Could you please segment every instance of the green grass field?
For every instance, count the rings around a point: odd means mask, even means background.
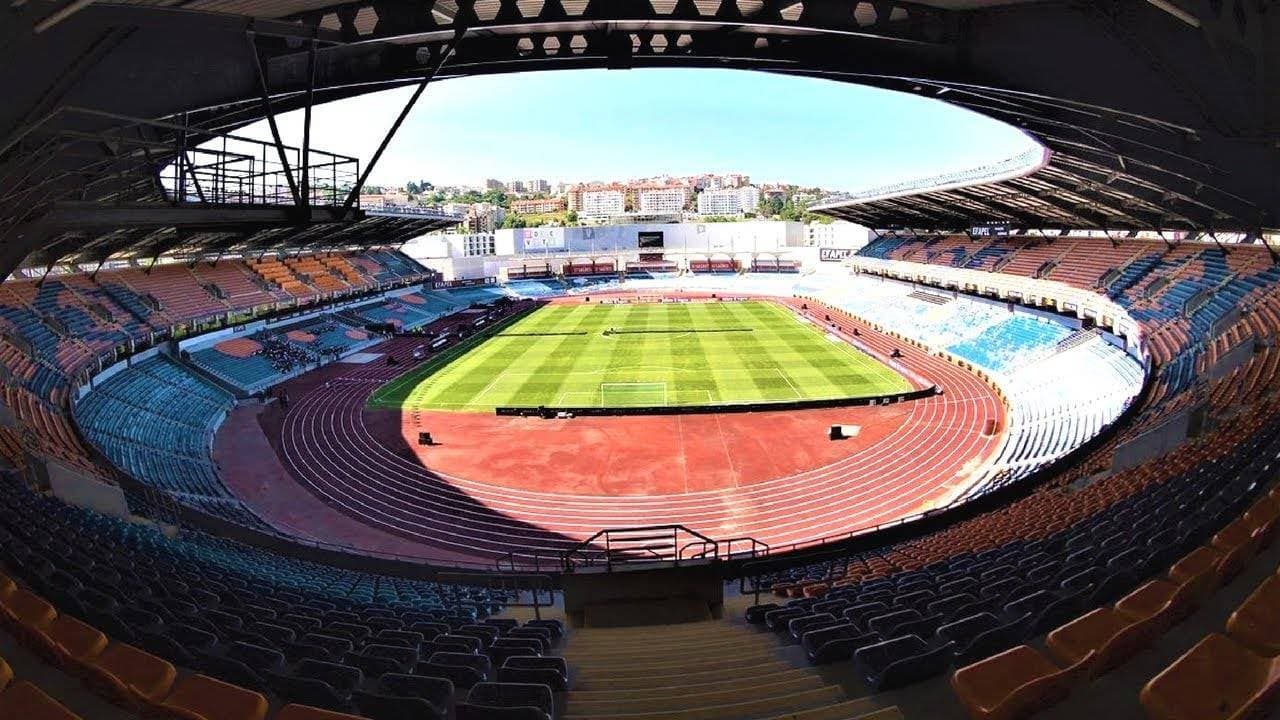
[[[731,302],[727,303],[550,305],[482,337],[478,336],[379,389],[369,400],[372,408],[490,411],[499,406],[546,406],[550,407],[688,405],[804,400],[874,396],[911,390],[909,382],[894,370],[794,316],[790,311],[770,302]]]

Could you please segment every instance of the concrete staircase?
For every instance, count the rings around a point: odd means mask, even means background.
[[[770,636],[755,633],[725,621],[713,620],[685,624],[619,628],[588,628],[572,631],[563,652],[575,677],[566,699],[566,720],[890,720],[903,718],[896,707],[883,708],[869,699],[849,699],[839,685],[831,684],[810,667],[793,665],[782,658],[778,642]]]

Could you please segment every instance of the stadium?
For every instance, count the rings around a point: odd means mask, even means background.
[[[885,720],[1107,717],[1182,720],[1277,717],[1280,688],[1280,385],[1280,7],[1264,0],[613,1],[15,0],[0,23],[0,380],[0,719],[370,720]],[[449,232],[465,219],[441,206],[374,206],[361,196],[393,137],[430,84],[534,69],[731,68],[883,88],[957,106],[1017,128],[1034,147],[972,167],[820,198],[809,211],[871,229],[865,240],[816,239],[792,219],[697,223],[645,215],[593,225]],[[412,92],[372,154],[312,146],[312,108],[396,87]],[[305,117],[301,144],[285,144],[276,117],[295,110]],[[244,132],[264,120],[270,141]]]

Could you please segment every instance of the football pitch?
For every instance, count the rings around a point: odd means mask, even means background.
[[[912,390],[909,382],[893,369],[804,321],[776,303],[754,302],[549,305],[490,333],[469,339],[377,390],[368,402],[372,408],[489,411],[502,406],[592,407],[665,406],[773,402],[877,396]]]

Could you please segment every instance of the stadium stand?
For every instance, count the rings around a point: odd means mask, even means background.
[[[746,619],[774,632],[752,636],[717,623],[705,638],[650,633],[642,644],[605,631],[574,632],[561,657],[547,653],[557,630],[516,634],[505,621],[486,622],[512,595],[344,571],[289,558],[186,530],[177,538],[37,496],[13,481],[0,496],[0,562],[49,603],[21,621],[8,614],[19,638],[63,637],[49,656],[89,675],[104,695],[134,708],[195,707],[221,696],[265,715],[268,700],[378,716],[408,707],[474,717],[489,703],[530,703],[553,715],[552,691],[566,692],[567,717],[607,717],[645,707],[649,713],[738,705],[724,717],[769,717],[784,711],[824,717],[895,717],[810,674],[767,661],[777,640],[797,645],[812,664],[849,663],[866,686],[880,692],[949,674],[958,701],[974,717],[1009,717],[1054,704],[1121,663],[1177,623],[1275,537],[1280,509],[1275,489],[1265,495],[1279,446],[1274,422],[1277,318],[1274,265],[1255,252],[1205,247],[1165,253],[1144,272],[1125,273],[1151,255],[1144,245],[1068,273],[1071,258],[1096,242],[1056,240],[1052,259],[1032,254],[1036,274],[1118,297],[1144,323],[1155,360],[1151,394],[1122,437],[1131,437],[1198,396],[1217,422],[1161,461],[1091,479],[1068,472],[1021,501],[925,537],[773,574],[758,582],[780,602],[751,607]],[[708,277],[680,279],[688,286],[813,295],[981,368],[1000,384],[1008,402],[1010,432],[988,483],[968,490],[971,497],[1046,467],[1122,415],[1143,383],[1143,368],[1101,334],[943,291],[865,278]],[[172,359],[158,355],[104,380],[75,407],[85,435],[124,471],[212,514],[252,527],[262,524],[225,490],[208,460],[209,435],[231,402],[229,394]],[[1211,635],[1148,684],[1141,699],[1151,717],[1202,717],[1193,708],[1261,709],[1276,690],[1273,580],[1242,604],[1221,635]],[[46,453],[93,465],[53,398],[38,392],[37,372],[59,358],[24,352],[21,345],[43,335],[16,322],[11,347],[15,379],[5,395],[20,417],[47,422]],[[102,331],[82,352],[87,358],[113,347],[124,326],[88,312],[92,325],[56,303],[85,307],[69,279],[63,289],[11,291],[13,308],[60,319]],[[398,305],[426,319],[518,291],[511,287],[412,293]],[[993,245],[949,239],[868,250],[963,268]],[[352,327],[327,315],[276,329],[290,345],[343,343]],[[760,655],[750,676],[729,665],[698,678],[696,666],[729,645]],[[1216,359],[1246,341],[1255,351],[1226,376],[1205,379]],[[977,264],[1013,266],[1026,247],[989,253]],[[1207,663],[1229,669],[1216,684],[1194,676]],[[14,459],[23,438],[6,433],[0,443]],[[690,654],[685,665],[664,660],[677,647]],[[380,257],[368,261],[396,275],[396,263]],[[67,373],[54,370],[54,386],[66,385]],[[530,678],[548,691],[519,689]],[[174,667],[205,673],[178,677]],[[1111,441],[1094,456],[1115,452]]]
[[[175,499],[212,514],[253,527],[266,527],[256,516],[226,490],[209,455],[214,432],[234,403],[232,395],[194,374],[190,369],[160,354],[112,375],[75,406],[76,419],[87,439],[100,449],[115,466],[147,485],[168,491]]]
[[[211,313],[221,317],[230,312],[247,312],[270,304],[269,297],[278,303],[288,295],[257,284],[246,263],[239,260],[222,260],[215,264],[159,263],[145,269],[105,269],[93,275],[77,273],[9,281],[0,286],[0,357],[7,372],[6,399],[21,421],[36,430],[23,443],[35,451],[87,469],[92,467],[65,419],[70,384],[96,369],[98,361],[113,361],[115,353],[143,347],[168,333],[173,325],[198,321]],[[428,278],[430,273],[396,251],[380,251],[370,263],[381,269],[383,263],[394,264],[400,271],[388,275],[391,283],[400,284]],[[372,280],[363,290],[375,290],[380,286]]]
[[[360,322],[343,322],[344,313],[326,313],[300,321],[276,326],[245,337],[238,337],[215,343],[207,347],[192,348],[188,355],[191,362],[215,376],[246,393],[257,392],[276,384],[285,378],[335,356],[340,356],[371,343],[371,335],[359,327]]]
[[[219,707],[219,717],[264,717],[268,708],[265,692],[285,706],[275,717],[304,716],[294,706],[383,717],[409,711],[446,718],[455,705],[504,707],[532,681],[568,689],[564,660],[549,654],[564,632],[558,621],[489,620],[511,599],[509,593],[340,570],[284,557],[188,531],[179,538],[166,538],[158,528],[126,523],[31,494],[26,488],[6,480],[0,503],[1,561],[27,585],[23,588],[0,574],[0,622],[23,643],[72,673],[85,676],[89,686],[126,709],[164,715]],[[178,677],[177,668],[203,673]]]

